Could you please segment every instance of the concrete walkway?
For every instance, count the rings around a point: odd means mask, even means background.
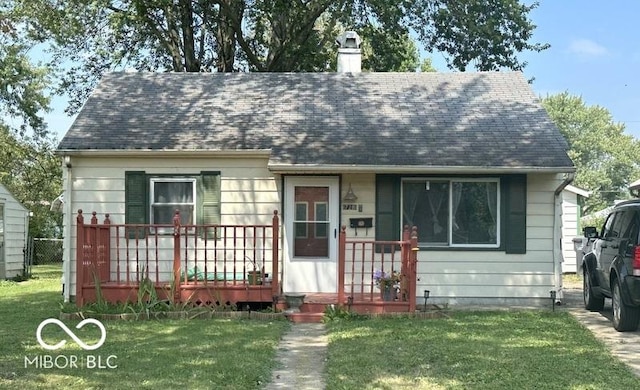
[[[328,340],[325,325],[321,323],[299,324],[293,323],[291,329],[283,337],[277,351],[276,358],[280,366],[273,374],[272,382],[264,388],[268,390],[285,389],[306,390],[325,389],[324,372],[324,366],[326,361]]]

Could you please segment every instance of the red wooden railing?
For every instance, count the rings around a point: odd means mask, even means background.
[[[84,224],[84,217],[80,209],[77,216],[77,252],[76,261],[77,265],[76,270],[77,274],[76,283],[76,296],[82,296],[82,286],[88,283],[105,282],[109,280],[110,276],[110,222],[108,213],[102,225],[98,225],[97,217],[95,212],[92,213],[91,224],[88,226]]]
[[[239,286],[250,287],[257,284],[255,278],[262,282],[268,273],[270,280],[271,296],[279,295],[279,217],[276,210],[273,215],[272,223],[267,225],[181,225],[179,213],[174,214],[173,225],[112,224],[108,214],[100,225],[94,211],[90,224],[85,224],[83,213],[79,209],[77,219],[76,304],[83,305],[83,287],[94,286],[96,282],[104,283],[109,282],[119,285],[136,285],[146,278],[157,284],[175,282],[176,300],[182,287],[200,283],[214,283],[218,286]],[[270,270],[264,267],[270,264]]]
[[[83,289],[97,289],[96,283],[108,283],[123,287],[139,285],[141,281],[148,280],[157,285],[175,283],[175,300],[179,299],[181,289],[190,288],[200,284],[214,283],[217,287],[252,289],[270,293],[270,298],[280,296],[279,265],[279,232],[280,228],[278,212],[274,211],[271,225],[182,225],[177,211],[172,225],[112,224],[107,213],[103,222],[99,224],[95,211],[89,224],[85,224],[83,213],[79,209],[77,217],[76,288],[76,303],[81,306],[84,302]],[[339,239],[338,282],[338,304],[344,304],[348,295],[353,301],[368,302],[380,301],[380,291],[373,281],[373,275],[376,270],[387,272],[398,271],[401,275],[399,294],[393,302],[402,302],[410,312],[415,310],[416,300],[417,231],[405,227],[401,241],[380,241],[348,240],[343,226]],[[271,284],[256,286],[252,281],[252,272],[264,282],[267,272],[271,278]]]
[[[348,240],[346,236],[346,227],[341,228],[339,244],[338,283],[338,302],[342,304],[346,302],[347,295],[357,302],[367,301],[372,302],[380,300],[381,291],[374,281],[373,275],[377,270],[387,273],[400,272],[399,292],[394,302],[408,302],[410,312],[414,311],[416,306],[416,283],[418,240],[416,227],[410,231],[407,225],[403,232],[403,241],[382,241]]]

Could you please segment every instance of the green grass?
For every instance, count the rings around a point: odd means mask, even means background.
[[[640,381],[599,342],[568,313],[559,311],[477,312],[454,312],[450,318],[428,320],[404,319],[344,320],[329,323],[330,340],[326,379],[328,389],[583,389],[640,388]],[[68,344],[59,351],[46,351],[36,342],[36,329],[42,320],[58,316],[61,302],[59,266],[36,266],[34,270],[36,278],[21,283],[0,281],[0,388],[39,389],[120,389],[135,388],[242,389],[259,388],[270,380],[276,345],[289,324],[283,321],[266,322],[241,320],[197,320],[105,321],[107,336],[105,344],[96,351],[83,351],[61,330],[52,324],[43,329],[43,337],[50,345],[67,338]],[[41,355],[73,355],[86,360],[88,355],[101,356],[103,367],[109,355],[117,357],[109,361],[118,368],[49,368],[25,367],[25,359]],[[94,326],[88,325],[78,330],[74,329],[78,321],[64,321],[83,341],[93,345],[100,336]]]
[[[640,382],[623,363],[612,357],[605,346],[599,342],[567,312],[530,311],[501,312],[454,312],[451,318],[428,320],[404,319],[381,319],[366,321],[346,321],[330,323],[330,339],[327,368],[327,389],[561,389],[623,389],[640,388]]]
[[[68,344],[58,351],[47,351],[37,343],[36,330],[42,319],[59,317],[61,299],[60,290],[60,267],[38,266],[33,268],[36,278],[20,283],[0,281],[0,388],[41,389],[55,388],[78,389],[180,388],[199,389],[223,388],[228,389],[240,389],[259,388],[261,383],[268,383],[274,364],[275,349],[283,333],[290,325],[284,321],[261,321],[220,319],[210,320],[156,320],[131,322],[121,321],[104,321],[108,337],[103,346],[94,351],[84,351],[56,325],[48,325],[43,330],[43,339],[50,345],[66,338]],[[78,368],[37,368],[31,363],[25,369],[25,356],[31,359],[40,355],[64,356],[69,360],[71,355],[78,356]],[[95,344],[101,335],[95,326],[87,325],[76,331],[77,321],[63,321],[82,340],[88,344]],[[117,368],[87,368],[87,355],[100,356],[105,367],[109,356],[117,356],[108,361]],[[60,366],[66,365],[64,358],[59,358]]]

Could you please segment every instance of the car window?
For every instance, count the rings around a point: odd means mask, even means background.
[[[624,212],[619,212],[614,223],[613,231],[619,233],[618,237],[625,238],[630,237],[631,232],[630,227],[633,219],[634,219],[635,214],[632,210],[628,210]]]
[[[626,256],[633,256],[635,249],[636,245],[638,245],[638,234],[640,234],[640,221],[638,218],[638,213],[630,213],[632,216],[631,220],[624,234],[625,237],[628,238],[628,242],[621,244],[625,247]]]
[[[617,213],[611,213],[607,218],[604,225],[602,230],[601,237],[606,238],[604,239],[613,237],[613,234],[612,229],[614,220]]]

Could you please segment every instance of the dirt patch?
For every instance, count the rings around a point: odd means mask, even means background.
[[[581,275],[571,274],[564,274],[563,277],[563,287],[566,289],[582,289],[583,285],[582,277]]]

